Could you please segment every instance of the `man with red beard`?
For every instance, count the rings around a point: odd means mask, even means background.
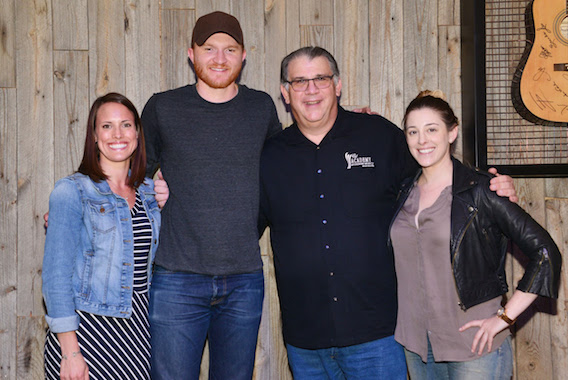
[[[195,84],[152,95],[142,114],[148,160],[148,174],[153,174],[158,164],[169,187],[169,199],[162,211],[162,226],[150,293],[151,370],[153,379],[198,379],[205,338],[209,339],[210,361],[209,379],[250,379],[253,374],[255,351],[263,301],[264,284],[257,230],[257,219],[259,211],[259,169],[260,155],[265,139],[281,128],[273,101],[269,95],[236,83],[246,56],[241,28],[237,19],[223,12],[213,12],[199,18],[195,25],[188,55],[195,69],[197,80]]]

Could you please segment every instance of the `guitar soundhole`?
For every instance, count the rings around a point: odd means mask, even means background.
[[[558,41],[564,45],[568,45],[568,15],[566,10],[562,10],[555,16],[553,22],[554,34]]]
[[[568,17],[565,16],[562,21],[560,25],[560,33],[564,40],[568,40]]]

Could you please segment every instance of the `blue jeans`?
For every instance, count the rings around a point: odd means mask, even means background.
[[[181,272],[173,272],[156,266],[150,290],[149,315],[151,339],[151,376],[153,380],[164,379],[172,380],[187,379],[198,379],[205,341],[208,336],[210,357],[209,379],[252,379],[256,345],[261,315],[264,292],[264,283],[262,271],[246,274],[223,276],[212,276]]]
[[[402,347],[395,341],[393,336],[384,338],[365,343],[344,347],[336,347],[313,350],[298,348],[287,344],[288,359],[295,380],[326,380],[330,379],[335,380],[355,379],[360,380],[372,379],[403,380],[407,379],[405,359]]]
[[[428,343],[428,354],[427,363],[423,362],[420,356],[408,350],[404,349],[410,376],[412,380],[430,379],[437,380],[511,380],[513,369],[513,363],[511,343],[511,338],[509,335],[499,348],[493,348],[492,352],[476,359],[470,361],[460,362],[435,362],[429,340]]]

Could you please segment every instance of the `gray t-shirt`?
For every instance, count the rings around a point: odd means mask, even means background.
[[[148,174],[152,174],[159,164],[170,189],[170,196],[162,212],[162,223],[159,246],[156,255],[156,264],[171,270],[213,275],[223,275],[249,273],[261,269],[262,265],[259,248],[257,224],[259,203],[259,158],[265,139],[281,128],[273,101],[268,94],[240,85],[238,94],[226,103],[210,103],[199,96],[194,85],[190,85],[153,95],[146,104],[142,116],[148,163]]]

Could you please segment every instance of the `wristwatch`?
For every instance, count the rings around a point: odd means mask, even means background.
[[[512,325],[516,322],[516,319],[513,320],[508,317],[506,313],[506,309],[503,307],[502,307],[498,309],[497,314],[498,317],[507,323],[511,326]]]

